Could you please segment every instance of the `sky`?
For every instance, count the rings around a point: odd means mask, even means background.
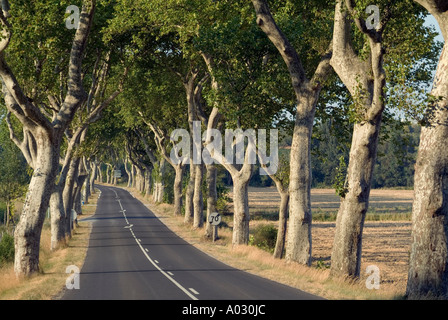
[[[438,40],[442,42],[443,42],[443,38],[441,32],[441,31],[437,22],[433,16],[432,15],[428,15],[426,22],[428,25],[432,25],[437,29],[435,30],[439,33],[439,37],[436,39]]]

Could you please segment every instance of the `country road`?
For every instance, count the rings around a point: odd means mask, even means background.
[[[171,231],[145,206],[125,190],[118,188],[99,186],[101,193],[96,213],[92,218],[92,230],[86,259],[79,275],[79,289],[66,290],[61,299],[66,300],[219,300],[308,300],[321,298],[296,289],[238,270],[218,261],[189,244]]]

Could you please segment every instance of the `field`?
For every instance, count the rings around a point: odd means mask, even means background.
[[[413,190],[371,190],[370,209],[367,214],[363,237],[363,247],[361,271],[364,274],[368,265],[376,265],[380,271],[381,289],[388,291],[405,292],[411,235],[411,211],[413,195]],[[312,189],[312,201],[313,222],[312,233],[312,245],[313,265],[325,268],[329,266],[335,227],[335,218],[339,203],[339,199],[332,189]],[[275,224],[275,216],[279,201],[279,197],[275,188],[249,188],[249,201],[252,222],[250,226],[255,227],[257,223],[266,223],[266,219]],[[362,274],[362,279],[369,275]]]

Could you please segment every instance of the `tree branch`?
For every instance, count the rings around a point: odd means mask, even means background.
[[[296,50],[290,43],[286,37],[279,28],[271,14],[268,6],[265,0],[252,0],[255,10],[257,18],[257,24],[268,37],[275,46],[281,55],[287,66],[291,77],[293,87],[296,93],[300,92],[303,83],[308,81],[306,77],[305,71]]]
[[[83,6],[81,14],[79,27],[75,34],[70,55],[68,78],[68,91],[61,108],[55,121],[54,126],[63,129],[70,123],[74,116],[76,111],[87,98],[87,95],[84,89],[82,81],[82,62],[88,39],[96,6],[96,0],[84,0]]]
[[[338,0],[335,7],[335,12],[333,38],[333,53],[330,61],[331,65],[347,88],[350,92],[352,96],[358,96],[360,88],[367,90],[368,88],[368,72],[365,71],[369,69],[369,61],[362,61],[356,54],[353,48],[350,34],[351,28],[350,22],[348,18],[348,13],[344,4],[344,0]]]

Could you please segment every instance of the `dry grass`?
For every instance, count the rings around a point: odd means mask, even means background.
[[[204,238],[204,229],[195,229],[183,223],[183,217],[174,216],[172,206],[167,204],[156,205],[133,190],[128,189],[161,219],[170,229],[201,250],[221,261],[231,266],[329,299],[401,299],[404,293],[407,267],[407,255],[410,233],[410,222],[367,222],[364,235],[363,248],[362,270],[372,263],[380,268],[381,285],[379,290],[370,290],[366,288],[365,282],[368,275],[362,273],[359,281],[349,281],[345,279],[330,277],[328,267],[334,233],[334,223],[314,223],[313,230],[313,262],[311,267],[303,266],[296,263],[289,263],[284,260],[274,259],[271,254],[256,247],[250,246],[244,246],[232,247],[231,242],[232,235],[229,228],[220,228],[219,233],[220,238],[217,242],[213,243]],[[258,205],[276,207],[271,204],[276,199],[274,194],[251,189],[250,204],[252,209]],[[275,221],[260,219],[251,221],[251,231],[259,224],[276,223]],[[393,191],[395,196],[404,197],[404,202],[408,201],[409,191],[405,190]],[[319,190],[313,191],[314,195],[326,200],[329,191]],[[373,192],[378,197],[390,195],[388,191]],[[231,221],[227,218],[226,223],[231,227]]]
[[[0,299],[5,300],[50,300],[60,295],[65,285],[65,281],[68,275],[65,272],[67,266],[75,265],[81,268],[84,262],[85,256],[87,250],[91,226],[89,222],[79,222],[79,226],[74,231],[73,237],[66,244],[53,251],[50,250],[51,232],[47,221],[43,229],[41,237],[40,264],[40,273],[27,278],[16,278],[12,264],[3,267],[0,271]],[[82,218],[87,217],[95,213],[97,194],[92,196],[89,200],[90,204],[84,207]]]

